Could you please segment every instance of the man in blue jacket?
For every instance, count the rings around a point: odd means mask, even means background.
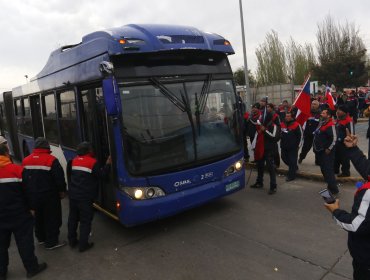
[[[367,182],[358,189],[355,194],[351,213],[348,212],[339,208],[339,202],[338,198],[333,204],[325,204],[325,206],[332,214],[334,219],[339,226],[348,232],[348,247],[353,260],[353,280],[366,280],[370,279],[370,195],[370,161],[366,158],[362,152],[357,146],[358,141],[357,136],[350,134],[347,128],[347,135],[344,141],[347,148],[347,154],[356,169]]]
[[[316,155],[318,162],[320,166],[321,172],[327,184],[328,189],[334,194],[338,194],[339,192],[336,180],[334,171],[334,167],[335,145],[337,137],[336,132],[335,125],[331,117],[331,113],[328,109],[324,109],[321,113],[321,117],[320,124],[314,133],[314,139],[313,143],[314,151]]]
[[[7,276],[9,260],[8,250],[10,246],[11,236],[13,233],[15,241],[24,266],[27,272],[27,278],[31,278],[40,272],[46,269],[46,263],[39,264],[37,258],[34,253],[33,224],[33,219],[28,205],[26,201],[22,184],[22,174],[23,168],[12,163],[10,159],[8,147],[4,144],[0,144],[0,280],[5,280]]]
[[[108,175],[111,163],[111,159],[109,156],[103,168],[100,168],[98,163],[94,156],[92,146],[89,142],[82,142],[77,147],[77,156],[72,160],[68,162],[67,169],[67,174],[69,190],[69,204],[68,233],[69,245],[73,248],[79,245],[79,251],[82,252],[89,250],[93,246],[93,242],[89,242],[89,235],[91,231],[91,225],[93,218],[94,211],[93,208],[93,203],[98,195],[99,185],[99,180]],[[77,238],[77,230],[79,224],[80,229],[79,241]]]
[[[62,224],[62,209],[60,200],[64,198],[66,189],[66,184],[63,170],[58,159],[51,154],[50,146],[48,142],[45,138],[40,137],[35,140],[35,146],[32,154],[25,158],[22,163],[24,167],[23,177],[23,181],[26,187],[26,194],[30,204],[31,209],[35,211],[35,233],[40,245],[44,244],[46,249],[51,250],[62,246],[66,244],[65,242],[59,242],[59,229]]]

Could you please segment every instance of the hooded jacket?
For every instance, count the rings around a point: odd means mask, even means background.
[[[63,170],[59,162],[55,157],[51,155],[51,151],[49,149],[37,148],[39,149],[34,149],[32,154],[27,157],[23,160],[22,164],[24,168],[23,177],[23,182],[25,185],[27,195],[29,199],[32,203],[45,196],[45,195],[56,194],[66,191],[66,184]]]
[[[20,221],[22,217],[30,218],[31,216],[30,212],[28,211],[28,207],[22,185],[22,174],[23,168],[20,166],[12,163],[9,157],[4,156],[0,156],[0,227],[9,223],[18,222]]]

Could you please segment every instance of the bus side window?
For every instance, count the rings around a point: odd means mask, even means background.
[[[24,116],[20,127],[22,133],[29,136],[33,136],[32,118],[31,117],[30,110],[30,106],[28,97],[26,97],[22,99],[23,103],[23,112]]]
[[[18,99],[14,100],[14,106],[16,121],[17,127],[17,131],[20,133],[22,133],[22,128],[21,130],[22,125],[23,111],[21,101],[21,99]]]
[[[48,140],[51,143],[55,144],[59,144],[58,130],[57,125],[57,120],[56,109],[55,98],[54,93],[49,93],[49,94],[42,96],[42,100],[43,116],[44,126],[45,136]]]
[[[77,147],[80,138],[77,123],[76,103],[75,94],[73,90],[68,90],[70,91],[61,92],[58,99],[59,103],[60,112],[59,117],[60,130],[61,140],[62,145],[68,147],[73,148]]]

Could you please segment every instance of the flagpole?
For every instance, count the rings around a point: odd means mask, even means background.
[[[310,73],[309,73],[301,88],[301,90],[295,100],[293,104],[294,106],[299,97],[302,93],[306,85],[310,78]]]
[[[248,70],[247,61],[246,49],[245,42],[244,23],[243,17],[243,13],[242,0],[239,0],[240,16],[241,25],[242,37],[243,50],[244,64],[244,70],[245,82],[246,98],[247,108],[250,108],[251,104],[251,94],[249,84]]]

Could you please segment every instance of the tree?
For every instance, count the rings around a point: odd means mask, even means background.
[[[367,81],[368,75],[368,67],[365,65],[366,61],[366,49],[363,40],[359,37],[359,32],[354,23],[348,23],[347,21],[345,25],[336,24],[329,14],[322,23],[318,25],[317,41],[318,64],[313,68],[315,77],[323,83],[334,83],[338,88],[349,87],[356,87],[364,85]]]
[[[287,64],[288,78],[293,81],[294,84],[303,84],[304,80],[307,75],[315,65],[315,57],[312,45],[310,44],[306,44],[303,46],[298,44],[291,38],[289,43],[287,44],[286,49]]]
[[[236,85],[245,85],[245,80],[244,67],[239,67],[233,74]],[[255,78],[251,72],[251,71],[252,70],[248,69],[248,75],[249,83],[250,87],[254,87],[256,85],[256,81]]]
[[[258,84],[262,85],[266,85],[280,83],[287,83],[287,74],[286,67],[284,46],[279,39],[276,31],[272,30],[271,33],[267,33],[265,40],[265,42],[260,45],[255,52],[257,57],[257,80]]]

